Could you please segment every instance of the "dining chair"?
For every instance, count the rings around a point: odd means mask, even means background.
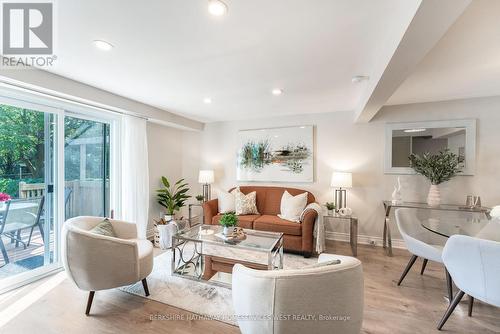
[[[455,235],[450,237],[444,248],[442,256],[445,265],[458,289],[459,289],[438,325],[440,331],[448,319],[465,294],[472,298],[478,299],[488,304],[500,307],[500,267],[498,259],[500,255],[500,242],[461,235]],[[471,314],[472,302],[469,302],[469,317]]]
[[[41,225],[40,218],[43,208],[45,198],[42,195],[42,197],[13,200],[8,201],[2,218],[0,222],[0,247],[4,260],[5,264],[10,262],[6,249],[1,236],[6,236],[12,241],[16,243],[16,248],[21,242],[25,249],[31,240],[33,229],[38,226],[43,239],[43,229]],[[21,232],[25,229],[31,229],[31,230],[28,242],[26,244],[21,238]]]
[[[416,209],[400,208],[395,211],[396,220],[398,228],[405,242],[407,249],[412,255],[397,284],[399,287],[418,257],[422,257],[423,261],[420,273],[422,276],[429,260],[443,264],[442,255],[442,249],[446,242],[446,238],[438,235],[422,227],[421,222],[416,215]],[[450,303],[453,298],[453,293],[451,276],[445,268],[447,287]]]

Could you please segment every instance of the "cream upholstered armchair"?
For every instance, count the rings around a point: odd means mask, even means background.
[[[243,334],[276,334],[313,333],[317,334],[344,333],[359,333],[362,325],[364,300],[363,295],[363,276],[361,263],[357,258],[327,254],[320,254],[319,263],[340,259],[340,264],[328,264],[293,270],[262,271],[250,269],[239,264],[233,266],[232,286],[233,304],[240,329]]]
[[[143,239],[137,239],[136,225],[132,223],[118,220],[109,219],[112,225],[117,237],[110,237],[88,232],[98,224],[103,221],[102,217],[81,216],[73,218],[65,222],[62,235],[62,257],[64,266],[69,277],[80,289],[90,291],[85,315],[89,314],[95,291],[114,288],[132,284],[141,280],[147,297],[149,293],[146,278],[151,272],[153,267],[153,247],[150,241]]]

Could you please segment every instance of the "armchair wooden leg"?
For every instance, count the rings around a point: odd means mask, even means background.
[[[443,317],[439,323],[437,329],[440,331],[454,310],[461,300],[464,295],[464,291],[459,290],[456,295],[452,302],[450,304]]]
[[[145,277],[142,281],[142,284],[145,292],[145,296],[149,296],[150,295],[148,287],[146,278]]]
[[[417,259],[418,258],[416,255],[412,255],[412,256],[407,265],[399,280],[397,284],[398,286],[400,285],[407,274]]]
[[[474,297],[473,297],[469,295],[468,313],[468,316],[471,317],[472,315],[473,305],[474,301]]]
[[[424,271],[425,271],[428,260],[426,259],[424,259],[423,262],[421,270],[420,275],[423,275]]]
[[[85,314],[88,316],[90,312],[91,307],[93,300],[95,292],[96,291],[90,291],[89,294],[87,304],[86,310]]]

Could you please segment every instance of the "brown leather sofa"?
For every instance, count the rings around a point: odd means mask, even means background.
[[[306,257],[310,257],[313,251],[313,232],[314,224],[317,214],[316,210],[307,210],[301,223],[293,222],[281,219],[277,216],[280,212],[281,197],[286,189],[293,196],[306,192],[305,190],[291,188],[277,187],[255,186],[240,186],[240,190],[245,194],[256,191],[256,202],[259,215],[242,215],[238,217],[238,226],[243,228],[284,233],[284,250],[290,252],[303,254]],[[214,199],[203,203],[204,221],[205,224],[217,225],[222,215],[218,213],[218,200]],[[315,196],[308,191],[308,196],[307,205],[315,201]]]

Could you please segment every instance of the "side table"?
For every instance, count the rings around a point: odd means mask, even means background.
[[[192,214],[192,207],[199,207],[203,208],[203,204],[199,203],[193,203],[188,205],[188,215],[189,227],[193,227],[192,220],[193,219]],[[204,216],[203,211],[202,209],[201,220],[201,225],[205,224],[204,223]],[[198,225],[200,224],[195,224]]]
[[[336,214],[332,215],[326,215],[324,216],[324,220],[332,219],[349,220],[350,224],[350,244],[353,256],[356,257],[357,255],[357,248],[358,226],[358,220],[356,217],[352,216],[343,216]]]

